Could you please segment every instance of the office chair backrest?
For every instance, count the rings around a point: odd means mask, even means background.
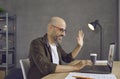
[[[20,59],[20,61],[19,61],[21,66],[23,77],[25,79],[27,79],[27,75],[30,67],[30,63],[29,59]]]

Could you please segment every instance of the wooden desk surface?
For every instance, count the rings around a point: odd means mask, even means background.
[[[65,79],[65,77],[70,73],[68,72],[64,73],[58,73],[50,74],[42,78],[43,79]],[[120,61],[114,61],[112,73],[116,75],[117,79],[120,79]],[[74,64],[78,62],[78,61],[79,60],[75,61],[69,64]]]
[[[120,61],[115,61],[113,65],[113,68],[112,73],[116,75],[117,79],[120,79]]]

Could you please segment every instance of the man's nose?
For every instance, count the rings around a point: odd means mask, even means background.
[[[66,34],[65,30],[63,33],[62,31],[62,35],[65,36]]]

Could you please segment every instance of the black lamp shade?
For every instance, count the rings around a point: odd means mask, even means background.
[[[98,24],[98,20],[93,21],[95,22],[88,23],[88,27],[92,30],[94,31],[96,27]]]
[[[90,23],[89,22],[88,26],[90,29],[94,31],[95,29],[95,27]]]

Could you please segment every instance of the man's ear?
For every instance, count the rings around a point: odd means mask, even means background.
[[[51,29],[54,28],[50,25],[49,24],[48,29]]]

